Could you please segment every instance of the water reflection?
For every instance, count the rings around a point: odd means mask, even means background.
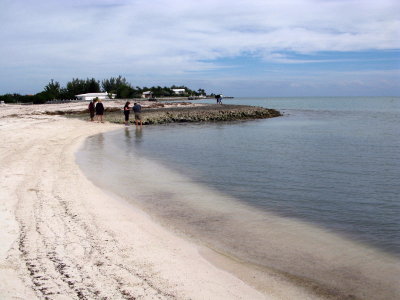
[[[126,139],[124,140],[129,141],[130,141],[131,137],[130,131],[128,127],[125,127],[125,135]]]
[[[92,138],[96,141],[91,148],[92,152],[93,153],[97,152],[99,155],[104,156],[106,155],[106,142],[103,133],[100,133],[97,135]],[[95,163],[101,169],[103,169],[105,164],[104,160],[100,159],[99,158],[96,162],[94,161],[93,160],[93,164]],[[96,156],[92,156],[93,159]]]
[[[95,139],[97,143],[96,142],[97,147],[101,152],[102,154],[104,151],[104,145],[105,139],[103,134],[101,133],[99,133],[99,134],[95,136]]]
[[[132,130],[131,130],[127,127],[125,128],[124,129],[125,143],[127,147],[127,149],[132,149],[133,144],[131,143],[133,142],[137,145],[141,144],[143,140],[143,135],[142,128],[138,127],[136,127],[134,134],[134,138],[132,135]]]
[[[102,149],[103,151],[104,149],[104,141],[105,139],[103,133],[98,133],[100,134],[96,135],[98,148]]]
[[[129,128],[125,127],[124,133],[125,135],[125,143],[127,147],[127,149],[128,153],[131,148],[132,142],[131,138],[131,134]]]
[[[136,127],[135,134],[135,142],[136,144],[140,144],[142,142],[143,132],[141,127]]]

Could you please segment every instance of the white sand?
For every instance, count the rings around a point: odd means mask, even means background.
[[[57,110],[71,107],[75,109],[78,105],[64,104],[60,105],[24,106],[0,105],[0,214],[0,299],[7,299],[131,299],[135,298],[150,299],[176,298],[181,299],[266,299],[273,298],[256,290],[229,273],[214,266],[201,255],[197,246],[172,234],[151,220],[149,216],[120,199],[109,195],[98,188],[84,176],[75,162],[74,153],[87,136],[121,127],[118,125],[94,123],[41,114],[44,110]],[[274,295],[284,299],[282,288],[277,290]]]

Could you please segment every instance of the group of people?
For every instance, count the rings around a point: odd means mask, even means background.
[[[104,123],[103,119],[104,111],[104,107],[101,101],[101,99],[97,98],[96,98],[91,101],[90,102],[88,107],[91,121],[94,121],[96,116],[96,121],[99,122]]]
[[[96,98],[91,101],[90,102],[88,106],[90,118],[91,121],[95,121],[99,122],[104,123],[103,117],[104,113],[104,107],[101,100],[102,99]],[[134,112],[135,118],[135,122],[136,126],[140,126],[142,127],[141,105],[137,103],[134,103],[134,107],[133,105],[132,110]],[[131,102],[127,101],[123,109],[125,118],[125,125],[129,127],[129,118],[131,109],[130,107],[130,103]]]
[[[222,104],[222,95],[215,95],[215,96],[217,103],[218,104]]]
[[[139,126],[139,123],[142,128],[142,126],[141,105],[137,103],[134,103],[134,107],[133,105],[132,110],[134,113],[136,126]],[[124,109],[125,121],[125,125],[128,126],[129,126],[129,118],[131,109],[130,107],[130,103],[128,100],[125,104]]]

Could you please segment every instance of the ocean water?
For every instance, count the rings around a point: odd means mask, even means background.
[[[102,187],[138,205],[165,226],[210,248],[268,272],[288,273],[306,285],[312,284],[336,295],[369,299],[396,299],[400,294],[397,281],[400,275],[400,97],[324,98],[249,98],[225,99],[223,103],[254,105],[277,109],[285,114],[278,118],[248,121],[150,126],[139,129],[132,127],[90,137],[77,156],[77,160],[89,178]]]

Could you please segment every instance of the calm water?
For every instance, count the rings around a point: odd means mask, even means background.
[[[333,269],[328,264],[317,269],[306,266],[307,262],[337,260],[335,267],[351,266],[355,274],[367,274],[378,267],[386,266],[386,258],[395,259],[397,269],[382,271],[381,278],[399,275],[397,259],[400,255],[400,98],[241,98],[222,101],[226,103],[255,105],[278,109],[285,114],[281,118],[240,122],[150,126],[138,131],[133,127],[89,138],[78,156],[78,161],[90,178],[100,185],[141,206],[162,223],[174,230],[218,250],[238,257],[248,262],[286,272],[290,268],[297,277],[305,272],[308,278],[317,278]],[[304,257],[304,263],[293,266],[301,253]],[[355,293],[355,283],[346,289]],[[331,282],[331,273],[322,283]],[[377,279],[362,278],[366,283]],[[364,254],[370,264],[365,264]],[[360,258],[354,259],[355,251]]]

